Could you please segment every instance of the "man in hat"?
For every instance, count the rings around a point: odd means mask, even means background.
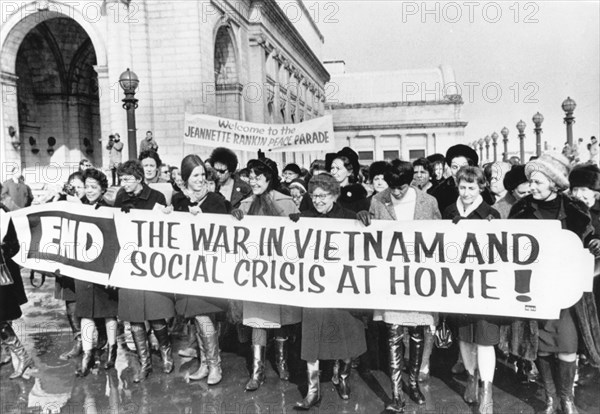
[[[456,202],[458,198],[458,189],[455,182],[455,176],[459,169],[464,166],[477,166],[479,161],[479,157],[474,149],[466,145],[458,144],[449,148],[446,154],[445,160],[451,171],[451,176],[442,181],[436,188],[432,190],[430,194],[435,197],[438,202],[439,211],[444,211],[447,207]]]

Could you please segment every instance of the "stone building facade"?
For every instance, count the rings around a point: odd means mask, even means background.
[[[183,125],[185,112],[211,114],[258,123],[293,123],[324,115],[324,87],[329,78],[320,57],[324,39],[301,1],[249,0],[123,0],[55,1],[42,0],[27,2],[2,2],[0,37],[0,84],[2,91],[0,114],[0,145],[2,162],[18,163],[26,168],[53,165],[59,167],[74,166],[85,156],[98,166],[108,166],[108,152],[105,148],[109,134],[118,132],[125,144],[123,158],[128,160],[126,111],[122,107],[123,92],[118,83],[119,76],[129,67],[141,80],[135,97],[140,100],[136,115],[138,147],[147,130],[152,131],[160,146],[159,153],[166,163],[177,165],[185,154],[193,152],[205,157],[211,150],[200,147],[186,147],[183,143]],[[279,163],[296,159],[296,154],[272,154]],[[257,154],[240,154],[243,163]],[[322,154],[306,154],[307,161]],[[294,23],[285,13],[294,11]]]
[[[456,81],[452,69],[445,66],[430,69],[359,73],[346,73],[344,61],[332,61],[324,63],[331,75],[331,81],[326,86],[327,103],[326,110],[333,116],[336,147],[349,146],[358,152],[362,164],[367,164],[375,160],[390,160],[398,158],[412,161],[420,157],[438,153],[445,154],[448,147],[465,141],[464,132],[467,122],[461,119],[462,99],[457,93]]]

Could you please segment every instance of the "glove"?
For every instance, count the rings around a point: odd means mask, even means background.
[[[61,271],[60,273],[60,269],[56,269],[54,273],[54,277],[59,278],[63,277],[62,276]]]
[[[600,256],[600,240],[598,239],[594,239],[592,240],[591,240],[588,246],[588,248],[593,255],[596,256]]]
[[[244,216],[244,212],[240,209],[239,208],[237,209],[233,209],[231,212],[232,216],[236,218],[238,220],[242,220]]]
[[[487,217],[487,220],[490,221],[494,219],[494,216],[491,214],[490,213]]]
[[[453,224],[458,224],[458,222],[464,217],[458,216],[454,217],[452,220]]]
[[[365,210],[361,210],[363,211],[359,211],[356,215],[356,219],[360,221],[364,226],[369,226],[371,223],[371,217],[369,212]]]
[[[290,219],[291,220],[296,223],[300,219],[301,215],[300,213],[292,213],[288,215]]]
[[[123,205],[121,208],[121,212],[128,213],[130,212],[131,208],[131,206],[129,205]]]
[[[94,209],[97,210],[101,207],[100,203],[96,203]]]

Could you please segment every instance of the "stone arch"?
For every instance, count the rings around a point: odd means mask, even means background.
[[[107,56],[104,42],[101,36],[88,20],[75,8],[61,3],[31,2],[23,5],[7,19],[0,32],[0,80],[3,90],[15,91],[7,95],[0,116],[3,124],[19,127],[22,144],[20,148],[2,140],[0,146],[5,154],[2,161],[13,161],[29,166],[55,164],[64,165],[78,162],[81,157],[88,157],[99,166],[101,153],[99,141],[100,132],[99,92],[94,67],[106,66]],[[79,33],[83,42],[69,54],[63,47],[68,34],[56,35],[57,27],[63,27],[57,20],[67,24],[68,28]],[[49,123],[44,120],[65,117],[69,119],[68,126],[60,127],[58,121]],[[36,95],[35,85],[44,85],[42,103]],[[34,56],[35,45],[44,46],[39,49],[44,58]],[[48,143],[48,137],[56,137],[56,149]],[[47,70],[38,70],[45,62],[49,62]],[[48,108],[39,111],[40,103]],[[37,149],[29,143],[35,141]],[[33,105],[31,99],[37,99]]]
[[[216,97],[216,115],[234,119],[241,119],[242,113],[241,109],[242,87],[240,81],[239,58],[239,53],[235,36],[230,24],[222,24],[216,27],[214,35],[214,73]]]

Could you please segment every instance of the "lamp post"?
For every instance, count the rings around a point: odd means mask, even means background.
[[[483,159],[483,150],[484,142],[483,138],[479,139],[478,142],[480,155],[479,158],[481,162]]]
[[[574,119],[573,113],[576,107],[576,102],[569,97],[562,103],[562,108],[566,115],[564,121],[567,126],[567,141],[570,147],[573,143],[573,137],[572,124],[574,123]]]
[[[543,115],[538,112],[533,116],[532,120],[535,126],[534,130],[536,137],[536,154],[538,157],[540,156],[542,151],[541,144],[541,134],[542,130],[541,125],[544,120],[544,119]]]
[[[487,135],[484,139],[486,151],[486,162],[489,162],[489,153],[490,143],[491,139],[489,135]]]
[[[135,110],[138,106],[138,101],[135,97],[135,93],[139,83],[139,79],[136,74],[128,69],[119,76],[119,83],[125,94],[125,98],[123,100],[123,107],[127,112],[128,145],[129,159],[135,159],[137,156],[137,142],[136,131]]]
[[[526,126],[525,121],[521,120],[517,123],[516,128],[517,128],[519,132],[518,136],[520,140],[520,153],[521,163],[524,164],[525,162],[525,152],[524,145],[525,133],[524,133]]]
[[[508,159],[508,147],[507,149],[508,142],[508,138],[509,132],[508,128],[504,127],[503,127],[501,131],[501,135],[503,136],[503,142],[504,146],[503,161],[505,161],[505,163]]]
[[[497,143],[499,135],[495,132],[493,132],[491,136],[493,145],[493,161],[496,162],[497,160]]]

